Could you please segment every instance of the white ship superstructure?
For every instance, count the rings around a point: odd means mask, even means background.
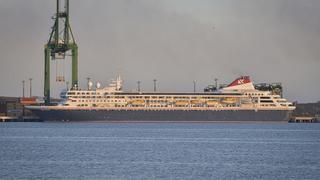
[[[76,88],[63,93],[61,96],[64,100],[60,107],[73,108],[97,108],[101,109],[106,108],[137,109],[163,109],[172,110],[176,109],[195,110],[207,109],[220,110],[235,109],[233,110],[242,109],[252,109],[256,110],[265,109],[292,110],[295,108],[290,102],[276,94],[273,94],[268,91],[261,91],[254,89],[253,84],[248,76],[244,76],[237,79],[228,86],[222,89],[218,92],[202,93],[172,93],[150,92],[122,92],[122,80],[119,75],[116,80],[112,81],[107,87],[101,88],[99,84],[97,86],[94,90],[89,89],[87,90],[80,90]]]

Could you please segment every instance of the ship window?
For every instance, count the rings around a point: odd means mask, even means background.
[[[262,100],[259,102],[264,103],[273,103],[273,101],[271,100]]]

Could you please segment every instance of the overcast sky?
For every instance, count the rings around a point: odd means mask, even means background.
[[[314,0],[89,0],[70,0],[70,21],[79,49],[79,78],[80,86],[85,87],[86,77],[90,77],[104,85],[119,73],[124,77],[126,91],[136,89],[138,79],[142,81],[141,86],[142,90],[151,91],[153,86],[152,78],[158,79],[158,90],[163,91],[193,91],[193,80],[197,80],[197,90],[202,91],[205,86],[213,83],[213,78],[218,78],[220,83],[228,83],[239,76],[244,75],[250,75],[255,82],[281,82],[285,90],[284,94],[290,101],[309,102],[320,101],[320,0]],[[51,17],[55,12],[55,0],[0,0],[0,95],[11,96],[22,96],[22,80],[33,78],[33,94],[41,97],[43,90],[43,74],[44,58],[43,47],[49,37],[50,30],[53,23]],[[66,86],[55,82],[56,64],[52,62],[52,95],[57,96],[59,91]],[[69,60],[65,64],[65,74],[69,79],[68,65]],[[62,72],[63,63],[59,63],[58,68],[58,74]]]

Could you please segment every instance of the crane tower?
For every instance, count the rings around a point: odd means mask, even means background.
[[[56,13],[53,17],[54,23],[49,39],[44,48],[45,56],[44,79],[44,96],[45,104],[48,105],[50,104],[50,65],[51,61],[65,60],[67,55],[71,50],[72,62],[72,70],[71,68],[72,75],[72,79],[71,83],[73,88],[78,86],[78,47],[74,39],[71,27],[69,23],[69,0],[56,0]],[[64,81],[64,76],[62,77],[57,77],[57,81]]]

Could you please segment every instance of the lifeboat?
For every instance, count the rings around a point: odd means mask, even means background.
[[[218,104],[219,104],[217,100],[210,100],[205,103],[209,106],[214,106]]]
[[[145,105],[145,101],[140,99],[137,100],[133,100],[127,103],[129,104],[137,106],[141,105]]]
[[[227,97],[229,98],[224,98],[222,101],[223,103],[228,104],[232,104],[236,103],[236,98]]]
[[[185,100],[179,100],[175,102],[175,105],[178,106],[185,106],[189,104],[189,101]]]
[[[203,103],[203,101],[199,100],[191,100],[191,104],[196,105],[198,105]]]

